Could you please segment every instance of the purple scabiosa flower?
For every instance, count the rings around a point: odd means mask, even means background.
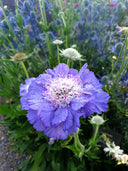
[[[60,63],[56,68],[52,69],[47,69],[45,74],[41,74],[36,78],[25,79],[25,85],[21,84],[20,88],[20,92],[22,107],[22,109],[28,110],[27,117],[29,121],[37,131],[43,131],[49,137],[54,139],[65,139],[71,134],[75,133],[80,126],[79,119],[81,117],[87,117],[95,112],[100,114],[105,111],[106,111],[108,107],[107,103],[109,99],[109,95],[102,90],[102,86],[99,82],[95,76],[93,72],[89,71],[87,68],[87,64],[84,65],[79,72],[75,69],[70,69],[66,64]]]

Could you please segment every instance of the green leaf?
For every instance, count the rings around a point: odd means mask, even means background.
[[[38,150],[35,154],[34,159],[34,163],[32,168],[31,171],[38,171],[38,169],[43,157],[43,153],[47,147],[47,144],[42,144]]]
[[[5,115],[9,113],[10,111],[10,109],[6,106],[0,106],[0,114]]]
[[[19,15],[16,17],[17,25],[21,28],[23,26],[23,22],[22,15],[23,14]]]

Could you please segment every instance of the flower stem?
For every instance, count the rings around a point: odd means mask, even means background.
[[[59,52],[59,45],[57,43],[57,52],[58,64],[60,63],[60,59]]]
[[[82,157],[84,153],[85,148],[84,145],[82,145],[79,139],[79,134],[78,136],[79,128],[78,130],[75,134],[74,132],[74,144],[79,153],[79,158],[83,158]]]
[[[92,0],[91,11],[91,24],[93,24],[93,0]]]
[[[67,64],[70,68],[70,59],[67,59]]]
[[[99,130],[99,125],[96,125],[96,128],[93,136],[93,140],[94,142],[96,138]]]
[[[20,62],[23,69],[25,73],[27,78],[29,78],[29,76],[26,68],[22,60],[21,62]]]

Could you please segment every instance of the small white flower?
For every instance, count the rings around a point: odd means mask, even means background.
[[[102,125],[105,121],[101,116],[95,115],[97,116],[93,116],[90,121],[91,124],[100,125]]]
[[[54,44],[59,45],[63,43],[63,41],[57,39],[53,41]]]
[[[116,146],[114,142],[113,142],[111,146],[109,145],[111,144],[106,143],[107,147],[103,149],[105,150],[104,151],[109,153],[109,155],[111,155],[116,158],[117,156],[123,154],[123,150],[121,150],[119,146]]]
[[[112,58],[116,60],[118,58],[116,56],[112,56]]]
[[[69,59],[74,60],[83,60],[81,59],[82,55],[80,55],[78,51],[76,49],[70,48],[68,48],[64,50],[60,50],[62,56]]]
[[[122,164],[128,164],[128,155],[127,154],[123,154],[121,155],[120,156],[120,160]]]
[[[71,46],[71,48],[76,48],[77,47],[75,43],[74,45]]]
[[[6,10],[7,9],[7,5],[4,5],[4,9]]]

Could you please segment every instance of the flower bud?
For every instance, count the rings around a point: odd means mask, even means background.
[[[90,123],[96,125],[100,125],[104,124],[105,121],[101,116],[97,115],[95,116],[93,116],[90,121]]]

